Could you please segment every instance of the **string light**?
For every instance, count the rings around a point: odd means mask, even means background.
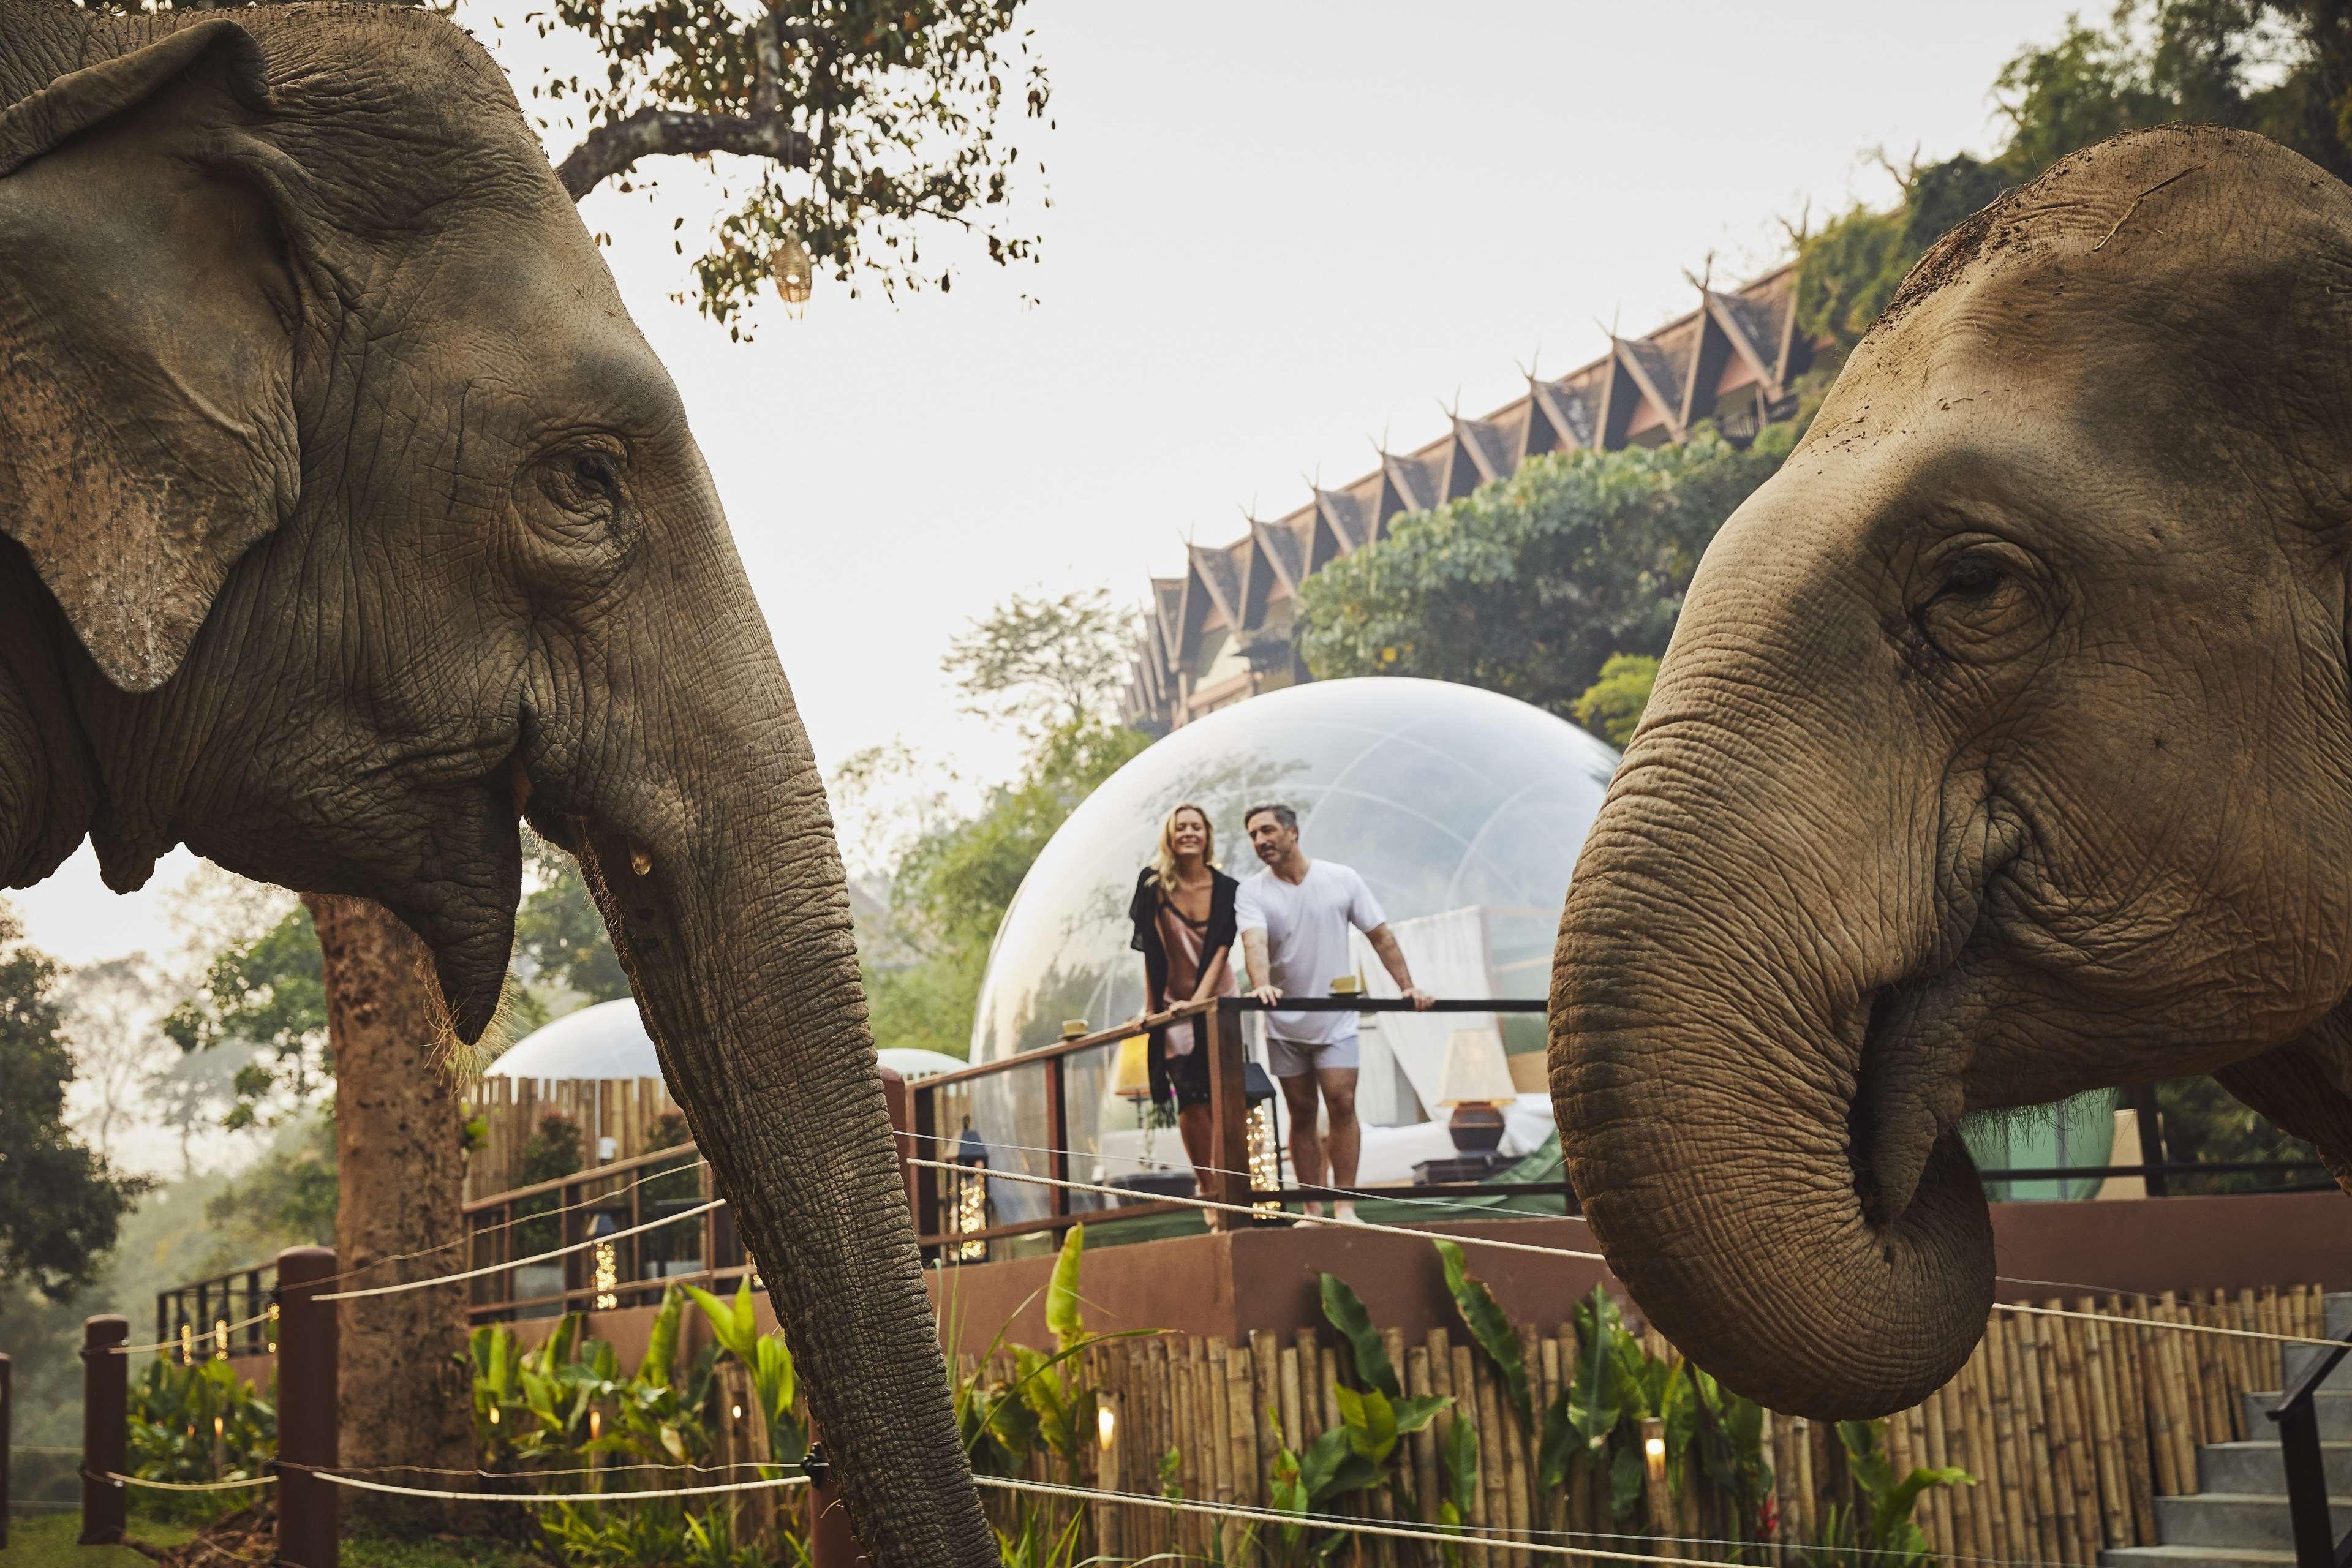
[[[229,1354],[229,1325],[227,1321],[224,1318],[216,1320],[214,1334],[216,1348],[213,1359],[226,1359]]]
[[[1114,1405],[1100,1402],[1097,1405],[1097,1422],[1098,1445],[1106,1453],[1115,1446],[1117,1433],[1117,1414]]]
[[[618,1271],[616,1248],[612,1242],[600,1242],[593,1250],[593,1308],[599,1311],[617,1309],[618,1300],[617,1295]]]

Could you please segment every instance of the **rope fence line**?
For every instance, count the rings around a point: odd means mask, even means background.
[[[672,1215],[622,1229],[521,1258],[415,1281],[310,1296],[313,1301],[336,1301],[383,1296],[465,1281],[573,1254],[706,1215],[726,1205],[727,1199],[718,1198]]]
[[[1231,1205],[1196,1197],[1166,1196],[1156,1199],[1204,1210],[1244,1215],[1261,1221],[1333,1226],[1351,1231],[1392,1234],[1425,1240],[1448,1240],[1465,1247],[1474,1246],[1586,1261],[1606,1262],[1601,1254],[1551,1247],[1487,1237],[1449,1235],[1410,1227],[1320,1215],[1276,1214],[1247,1205]],[[988,1177],[1078,1191],[1133,1197],[1128,1190],[1025,1173],[990,1170]],[[905,1163],[914,1166],[954,1172],[964,1169],[950,1163],[908,1157]]]
[[[2270,1333],[2263,1331],[2183,1322],[2162,1322],[2112,1314],[2080,1311],[2013,1303],[1994,1303],[1993,1310],[2021,1314],[2137,1324],[2143,1327],[2165,1328],[2179,1331],[2231,1337],[2286,1344],[2336,1347],[2345,1342],[2340,1340]]]
[[[1318,1195],[1299,1193],[1294,1201],[1328,1202],[1336,1193],[1344,1201],[1394,1203],[1460,1214],[1470,1218],[1500,1218],[1492,1207],[1458,1198],[1410,1196],[1395,1191],[1325,1185]],[[984,1140],[989,1150],[1082,1158],[1088,1151],[1065,1150]],[[940,1134],[894,1129],[898,1137],[952,1148],[959,1140]],[[1197,1173],[1255,1179],[1255,1173],[1188,1162],[1188,1169]],[[1582,1214],[1533,1216],[1589,1223]],[[1121,1195],[1132,1198],[1145,1195],[1135,1189],[1116,1189]],[[1494,1195],[1497,1201],[1510,1197],[1508,1191],[1499,1191]],[[991,1168],[989,1175],[1007,1175],[1011,1173]],[[1286,1188],[1286,1194],[1298,1191]]]
[[[1623,1533],[1534,1530],[1519,1531],[1465,1523],[1456,1531],[1394,1526],[1356,1517],[1297,1512],[1255,1506],[1081,1488],[1052,1483],[974,1475],[975,1484],[983,1488],[1038,1493],[1084,1500],[1182,1511],[1261,1522],[1292,1524],[1347,1533],[1382,1535],[1481,1547],[1513,1547],[1550,1555],[1573,1555],[1622,1563],[1714,1568],[1717,1560],[1686,1556],[1664,1556],[1558,1542],[1637,1540],[1657,1543],[1752,1552],[1768,1543],[1717,1538],[1639,1536]],[[2032,1560],[1957,1554],[1939,1558],[1944,1563],[1982,1568],[2053,1568],[2053,1564]],[[1892,1557],[1916,1560],[1914,1554],[1894,1548],[1844,1547],[1840,1553],[1857,1558]],[[2089,1568],[2084,1564],[2060,1563],[2054,1568]]]
[[[119,1488],[127,1487],[177,1492],[209,1492],[256,1488],[274,1484],[278,1478],[273,1475],[244,1479],[193,1483],[171,1482],[141,1478],[112,1471],[84,1473],[96,1479],[108,1480]]]
[[[1112,1502],[1263,1523],[1288,1524],[1352,1534],[1475,1546],[1499,1546],[1546,1556],[1572,1556],[1637,1564],[1669,1564],[1687,1568],[1703,1560],[1559,1544],[1518,1534],[1473,1533],[1414,1528],[1343,1517],[1294,1512],[1190,1500],[1117,1492],[995,1477],[974,1476],[975,1483],[982,1488],[1034,1493],[1093,1502]]]
[[[108,1352],[124,1355],[166,1350],[178,1351],[185,1344],[191,1346],[198,1345],[219,1335],[230,1333],[269,1321],[273,1313],[267,1311],[225,1324],[217,1324],[199,1331],[192,1324],[188,1325],[188,1337],[142,1344],[103,1347]]]
[[[786,1489],[809,1484],[809,1478],[803,1475],[687,1488],[603,1493],[505,1493],[448,1490],[406,1487],[378,1482],[321,1468],[289,1467],[302,1468],[318,1479],[341,1487],[390,1495],[444,1500],[505,1503],[528,1506],[633,1501]]]
[[[743,1461],[711,1465],[690,1463],[641,1463],[515,1471],[493,1471],[478,1468],[459,1468],[402,1464],[341,1468],[343,1474],[398,1472],[501,1479],[529,1479],[554,1476],[595,1475],[648,1471],[682,1471],[716,1474],[742,1470],[802,1470],[796,1462],[772,1461]]]

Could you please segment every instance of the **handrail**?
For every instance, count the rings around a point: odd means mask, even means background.
[[[2344,1568],[2352,1563],[2352,1532],[2338,1542],[2333,1531],[2324,1454],[2318,1429],[2315,1396],[2323,1383],[2352,1350],[2352,1334],[2346,1335],[2344,1343],[2321,1356],[2266,1415],[2279,1428],[2288,1489],[2288,1501],[2297,1568]]]
[[[485,1209],[619,1175],[625,1175],[667,1160],[689,1162],[686,1168],[701,1160],[696,1146],[691,1141],[628,1158],[585,1165],[574,1173],[469,1200],[462,1207],[468,1215]]]

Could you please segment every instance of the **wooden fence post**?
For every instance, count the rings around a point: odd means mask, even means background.
[[[100,1315],[86,1319],[84,1350],[84,1428],[82,1474],[82,1528],[78,1542],[82,1545],[120,1545],[125,1531],[127,1497],[123,1486],[105,1477],[127,1472],[127,1356],[121,1348],[127,1342],[128,1321],[120,1315]]]
[[[0,1550],[5,1550],[8,1544],[7,1523],[10,1502],[9,1458],[13,1426],[13,1387],[11,1357],[0,1352]]]
[[[1231,999],[1221,999],[1204,1015],[1208,1073],[1211,1090],[1211,1172],[1202,1173],[1198,1186],[1202,1197],[1244,1208],[1249,1205],[1253,1181],[1250,1172],[1244,1044],[1240,1012]],[[1211,1230],[1235,1230],[1250,1223],[1240,1215],[1207,1210],[1204,1216]]]
[[[308,1247],[286,1249],[278,1257],[278,1562],[290,1568],[337,1568],[339,1553],[339,1489],[316,1472],[339,1465],[338,1304],[312,1299],[336,1276],[336,1254],[330,1248]]]
[[[869,1568],[870,1563],[854,1534],[836,1478],[829,1464],[808,1464],[808,1544],[812,1568]],[[813,1419],[810,1426],[813,1458],[817,1453],[817,1429]]]

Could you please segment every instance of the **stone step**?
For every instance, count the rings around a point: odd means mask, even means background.
[[[2283,1449],[2276,1440],[2208,1445],[2199,1451],[2199,1491],[2284,1496],[2286,1486]],[[2330,1492],[2339,1496],[2352,1496],[2352,1442],[2322,1443],[2323,1461]]]
[[[2220,1547],[2160,1545],[2105,1550],[2099,1554],[2100,1568],[2293,1568],[2296,1559],[2291,1551],[2237,1549]]]
[[[2165,1545],[2292,1551],[2294,1534],[2284,1495],[2205,1492],[2155,1500],[2159,1538]],[[2330,1498],[2332,1525],[2339,1536],[2352,1527],[2352,1496]]]
[[[2326,1388],[2319,1392],[2315,1401],[2319,1434],[2324,1442],[2352,1441],[2352,1389]],[[2278,1428],[2267,1415],[2282,1395],[2278,1391],[2248,1393],[2242,1396],[2247,1432],[2261,1437],[2273,1437]]]
[[[2339,1339],[2352,1332],[2352,1291],[2328,1294],[2323,1299],[2326,1336]],[[2296,1345],[2282,1347],[2282,1360],[2285,1384],[2290,1387],[2299,1383],[2307,1371],[2330,1352],[2319,1346]],[[2352,1390],[2352,1354],[2348,1356],[2333,1370],[2322,1386],[2331,1390]]]

